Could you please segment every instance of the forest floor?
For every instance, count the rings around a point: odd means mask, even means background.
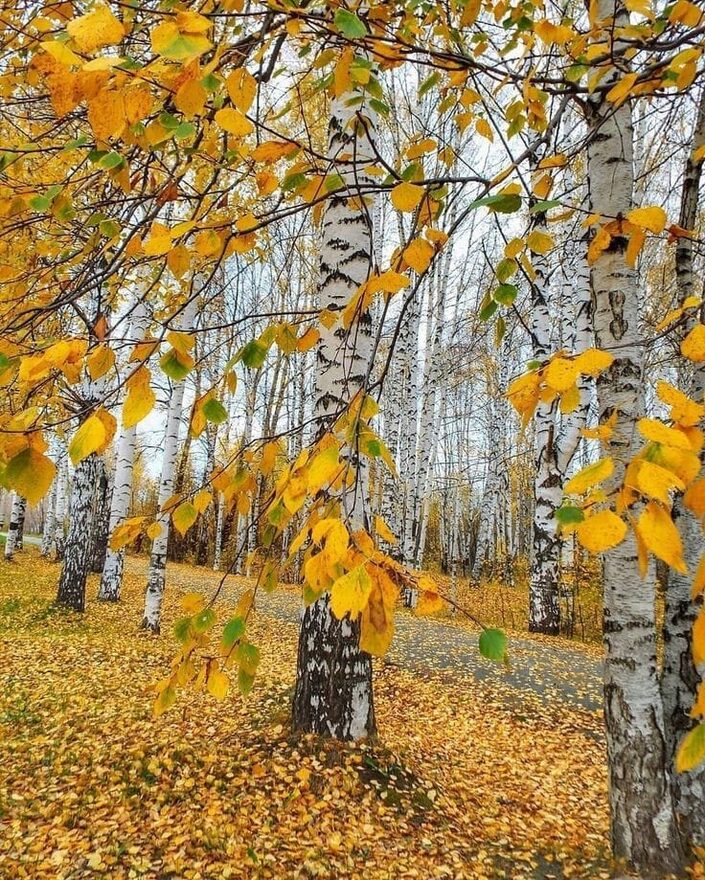
[[[375,702],[380,735],[378,742],[347,747],[289,735],[288,723],[296,654],[296,595],[286,588],[260,599],[251,637],[262,649],[262,661],[253,691],[246,699],[234,691],[221,703],[206,695],[185,694],[166,715],[153,719],[151,686],[167,672],[176,645],[170,630],[184,592],[211,590],[219,577],[205,569],[170,564],[163,636],[154,638],[138,631],[146,562],[130,558],[122,603],[113,606],[96,602],[97,579],[90,579],[88,609],[83,617],[52,606],[59,568],[38,558],[37,548],[29,547],[11,564],[0,564],[0,877],[86,878],[389,878],[596,878],[609,877],[605,762],[599,701],[599,654],[593,649],[527,636],[510,638],[511,671],[491,665],[476,655],[476,634],[458,621],[417,619],[405,612],[398,614],[396,643],[388,658],[375,664]],[[229,579],[226,605],[247,585],[243,579]]]

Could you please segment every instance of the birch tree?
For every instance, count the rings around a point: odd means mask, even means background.
[[[359,648],[360,628],[359,619],[337,618],[331,611],[328,592],[305,608],[301,622],[293,712],[294,729],[351,741],[375,734],[371,657]],[[374,157],[368,133],[375,125],[369,108],[344,95],[332,100],[328,154],[331,164],[338,169],[346,187],[327,201],[323,217],[319,285],[319,307],[340,314],[356,291],[370,276],[373,266],[373,210],[369,199],[356,194],[358,186],[367,180],[366,166]],[[368,314],[361,313],[349,331],[338,325],[322,329],[317,354],[314,416],[320,432],[324,431],[365,386],[371,347],[371,322]],[[358,471],[355,485],[341,490],[340,505],[353,530],[364,526],[368,492],[368,470],[356,449],[350,449],[349,453]]]
[[[683,856],[676,820],[666,758],[664,722],[656,659],[654,579],[639,577],[637,538],[630,532],[624,541],[605,555],[604,566],[605,719],[608,751],[613,853],[646,878],[680,872]],[[638,317],[639,291],[634,270],[626,260],[627,238],[617,235],[593,263],[594,327],[597,346],[614,354],[613,364],[596,381],[600,420],[606,422],[616,413],[616,425],[606,447],[616,466],[611,487],[619,486],[627,464],[636,453],[636,422],[644,411],[643,358]],[[633,126],[629,99],[616,107],[598,90],[587,103],[589,140],[587,148],[590,210],[604,218],[624,217],[633,206]],[[597,14],[604,27],[603,36],[611,42],[610,27],[626,25],[629,16],[619,0],[597,0]]]

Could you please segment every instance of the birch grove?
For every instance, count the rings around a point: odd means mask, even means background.
[[[703,561],[705,386],[705,335],[702,168],[705,157],[705,14],[698,3],[609,0],[553,5],[464,0],[454,4],[207,4],[200,7],[77,1],[54,11],[21,4],[3,19],[0,179],[0,469],[7,573],[38,558],[68,621],[103,614],[127,620],[137,583],[144,587],[140,628],[168,647],[174,658],[152,689],[156,716],[198,691],[220,701],[251,693],[267,648],[257,627],[270,595],[283,621],[288,592],[300,608],[288,723],[294,733],[353,742],[377,738],[373,680],[392,690],[395,632],[404,652],[424,617],[434,618],[413,648],[419,660],[432,633],[445,669],[465,674],[464,630],[472,630],[478,663],[502,663],[521,684],[523,653],[568,650],[558,636],[602,643],[604,733],[613,864],[646,880],[681,874],[705,843],[705,565]],[[198,570],[193,588],[165,597],[174,562]]]

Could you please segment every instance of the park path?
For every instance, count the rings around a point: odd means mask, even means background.
[[[458,622],[431,618],[417,618],[407,611],[399,611],[396,618],[396,630],[392,647],[384,661],[417,671],[465,676],[484,682],[511,698],[535,697],[553,703],[564,704],[592,712],[598,711],[602,705],[602,664],[591,651],[544,637],[510,636],[510,668],[483,659],[478,650],[478,632]],[[301,605],[298,595],[288,588],[281,588],[270,594],[262,592],[258,595],[256,608],[258,613],[293,627],[297,626]],[[223,575],[204,568],[174,564],[168,564],[167,581],[186,591],[214,591]],[[235,600],[248,586],[248,581],[239,577],[228,577],[222,594],[228,602]],[[128,558],[128,570],[145,577],[147,562],[144,558]]]

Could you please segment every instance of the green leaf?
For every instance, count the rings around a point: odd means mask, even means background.
[[[479,638],[479,650],[482,656],[488,659],[496,661],[502,661],[506,660],[508,642],[506,634],[500,629],[486,628],[481,634]]]
[[[193,365],[193,360],[190,356],[179,353],[176,349],[170,349],[160,360],[160,366],[163,372],[170,378],[176,381],[181,381],[188,375]]]
[[[503,258],[496,266],[495,273],[500,283],[504,283],[517,272],[518,266],[516,260],[509,258]]]
[[[566,505],[558,508],[555,513],[556,520],[562,525],[566,525],[570,524],[579,523],[584,520],[584,514],[581,509],[573,506]]]
[[[215,613],[212,608],[206,607],[192,618],[194,630],[198,633],[203,633],[211,627],[215,621],[216,617]]]
[[[473,210],[479,207],[486,206],[493,212],[506,213],[514,213],[521,208],[522,201],[520,194],[498,194],[479,199],[470,204],[469,209]]]
[[[481,321],[488,321],[496,312],[498,308],[498,303],[494,300],[490,300],[482,306],[479,313],[479,317]]]
[[[239,354],[239,358],[248,368],[260,368],[263,364],[267,355],[267,349],[256,340],[253,340],[245,345],[241,350]]]
[[[503,283],[496,288],[493,293],[493,299],[500,304],[507,306],[511,305],[515,301],[518,294],[518,289],[515,285]]]
[[[226,624],[223,630],[222,643],[225,648],[229,649],[241,638],[245,631],[245,620],[241,617],[232,617]]]
[[[538,213],[544,213],[554,207],[560,206],[560,200],[544,200],[537,202],[531,206],[530,211],[531,214]]]
[[[176,621],[174,625],[174,633],[178,642],[182,644],[186,642],[189,636],[191,621],[191,617],[184,617]]]
[[[238,686],[240,691],[243,696],[247,696],[252,690],[255,678],[253,674],[249,673],[242,669],[240,669],[238,673]]]
[[[338,9],[334,17],[334,21],[336,29],[349,39],[356,39],[364,37],[367,33],[367,29],[364,23],[360,20],[356,14],[344,9]]]
[[[220,401],[214,398],[210,398],[203,406],[202,411],[207,420],[215,424],[220,424],[226,421],[228,417],[227,411]]]

